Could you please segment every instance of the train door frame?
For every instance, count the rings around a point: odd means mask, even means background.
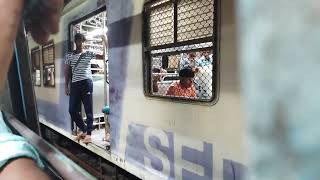
[[[104,6],[101,6],[89,13],[75,20],[70,22],[68,25],[68,51],[71,51],[73,48],[73,41],[74,43],[73,36],[73,32],[72,28],[74,25],[79,23],[91,17],[103,12],[107,12],[107,8],[106,5],[102,5]],[[105,69],[104,78],[104,89],[103,89],[105,92],[106,83],[109,84],[108,78],[107,76],[108,66],[104,65],[104,71]],[[71,121],[71,132],[74,132],[74,129],[78,127],[75,126],[75,123]],[[106,63],[108,62],[108,58],[106,56],[104,62]],[[107,126],[107,123],[105,123],[105,126]],[[109,98],[108,96],[107,94],[107,98]],[[106,96],[105,93],[104,96]],[[106,23],[105,26],[107,25]],[[103,108],[102,106],[101,109]],[[106,116],[105,119],[106,121]]]
[[[75,24],[79,23],[88,18],[95,15],[100,13],[104,11],[107,11],[107,9],[105,5],[104,5],[100,7],[87,14],[86,15],[75,20],[70,22],[68,25],[68,42],[69,40],[68,46],[68,50],[70,51],[72,50],[73,42],[71,38],[70,40],[70,37],[73,38],[72,35],[72,26]]]

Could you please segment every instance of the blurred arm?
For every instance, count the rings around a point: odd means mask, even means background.
[[[30,159],[26,158],[19,158],[10,162],[0,173],[0,179],[17,180],[25,179],[40,180],[47,180],[49,179],[47,175],[39,169],[34,161]]]

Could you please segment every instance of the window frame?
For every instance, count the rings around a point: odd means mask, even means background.
[[[30,52],[31,59],[32,65],[32,67],[33,68],[36,68],[35,69],[40,71],[40,83],[38,86],[36,83],[36,79],[32,79],[33,83],[34,86],[41,87],[42,85],[42,71],[41,64],[42,60],[41,57],[42,59],[41,52],[41,48],[39,46],[35,46],[37,47],[32,48]],[[39,66],[36,66],[34,62],[33,57],[34,53],[38,53],[37,52],[39,53]],[[33,71],[33,69],[32,70],[32,77],[34,72]]]
[[[164,100],[168,101],[205,105],[214,105],[218,102],[219,98],[220,90],[220,58],[219,54],[220,50],[220,0],[213,0],[213,32],[211,37],[200,38],[184,41],[179,42],[177,29],[178,29],[178,2],[181,0],[170,0],[154,7],[150,7],[154,4],[160,0],[149,0],[144,3],[143,11],[142,28],[142,46],[143,68],[143,90],[146,97]],[[212,64],[212,96],[209,100],[203,99],[193,99],[181,97],[176,97],[161,95],[154,95],[152,91],[152,59],[151,51],[184,46],[197,44],[206,42],[211,43],[212,41],[212,47],[197,48],[190,50],[180,50],[169,52],[159,53],[153,54],[153,56],[170,55],[177,55],[181,53],[193,52],[211,50],[212,52],[212,57],[214,60]],[[173,3],[174,12],[173,17],[173,30],[174,36],[173,38],[174,42],[172,43],[162,45],[150,46],[149,41],[150,29],[148,24],[150,15],[151,10]]]
[[[54,40],[51,40],[47,42],[47,43],[42,46],[42,63],[43,73],[42,73],[44,77],[45,66],[48,66],[53,65],[54,71],[54,85],[45,85],[45,79],[43,76],[42,80],[43,78],[43,86],[47,88],[55,88],[56,86],[56,73],[55,56],[55,47]],[[44,49],[48,48],[51,47],[53,48],[53,62],[51,63],[45,63],[44,60]]]

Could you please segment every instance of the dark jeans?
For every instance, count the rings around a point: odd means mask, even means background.
[[[71,84],[70,91],[69,112],[71,116],[72,121],[74,121],[81,131],[85,132],[89,135],[91,135],[91,133],[93,126],[93,99],[92,101],[93,85],[92,80],[88,79],[80,81],[72,83]],[[81,102],[82,102],[84,106],[87,119],[86,123],[88,124],[86,126],[84,122],[81,115]]]

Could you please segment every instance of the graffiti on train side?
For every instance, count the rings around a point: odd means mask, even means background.
[[[209,143],[205,142],[190,140],[191,139],[175,136],[172,132],[168,132],[144,126],[143,125],[131,124],[128,129],[127,142],[125,157],[126,161],[137,166],[146,172],[149,172],[148,177],[155,179],[159,179],[206,180],[213,180],[213,145]],[[224,160],[224,168],[223,172],[224,180],[239,180],[243,179],[246,169],[242,164],[228,160]]]
[[[181,177],[181,179],[191,179],[198,180],[212,179],[213,174],[212,170],[213,164],[213,149],[212,144],[201,142],[192,142],[186,139],[181,141],[181,139],[175,142],[174,135],[173,133],[139,125],[130,125],[128,130],[126,156],[126,161],[135,164],[148,171],[152,172],[149,176],[161,177],[161,179],[173,179],[176,177]],[[192,143],[193,147],[192,148],[184,145]],[[173,163],[181,165],[175,167]]]

